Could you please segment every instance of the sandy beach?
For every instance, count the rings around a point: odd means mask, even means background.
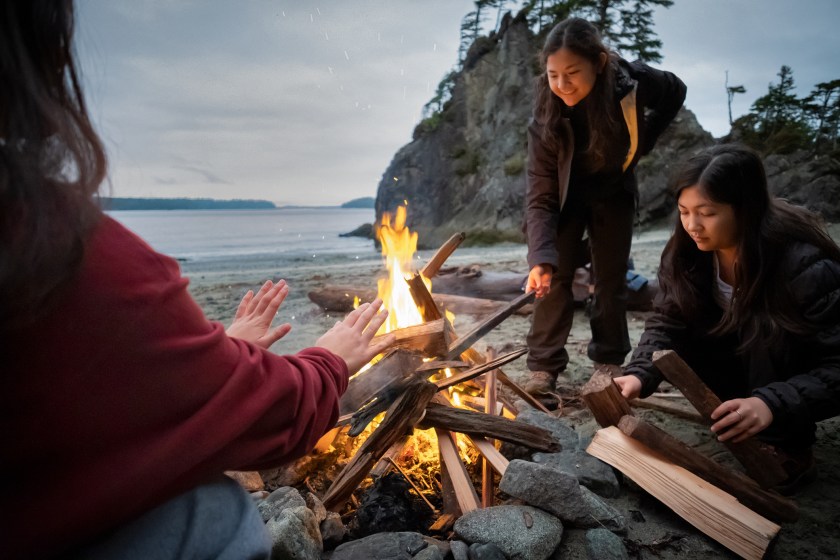
[[[377,277],[384,275],[384,265],[371,244],[370,255],[335,258],[327,262],[302,261],[278,271],[277,264],[265,259],[239,259],[234,263],[182,263],[183,273],[190,278],[190,290],[209,318],[228,324],[242,295],[249,289],[255,289],[266,279],[286,279],[292,291],[278,314],[278,321],[292,323],[293,331],[271,349],[277,353],[291,353],[310,345],[339,318],[322,312],[307,296],[308,291],[332,284],[375,287]],[[818,479],[795,496],[801,508],[799,521],[783,525],[767,557],[782,559],[835,559],[840,553],[840,418],[819,423],[815,453],[819,469]],[[606,500],[625,515],[630,528],[624,542],[633,558],[683,559],[688,558],[737,558],[734,554],[698,531],[625,478],[621,497]],[[524,245],[510,244],[483,248],[461,247],[448,259],[447,265],[480,265],[483,270],[527,272]],[[727,464],[732,464],[727,451],[712,438],[708,428],[659,412],[637,409],[637,414],[707,455]],[[568,346],[571,362],[566,374],[569,386],[582,385],[592,373],[592,365],[584,353],[590,336],[588,322],[582,311],[578,309]],[[635,234],[632,252],[636,270],[648,278],[655,278],[660,253],[669,235],[669,227],[659,227]],[[490,346],[500,352],[524,345],[530,317],[512,316],[476,345],[480,350]],[[582,410],[571,415],[581,436],[591,435],[598,428],[588,411]],[[631,311],[628,315],[631,340],[634,344],[641,334],[647,313]],[[576,558],[569,544],[582,539],[582,532],[568,531],[555,558]],[[520,359],[503,368],[513,379],[521,379],[525,371],[525,359]],[[460,332],[466,332],[479,318],[464,315],[456,317],[454,328]],[[421,266],[432,252],[420,252],[417,261]],[[835,227],[832,232],[836,239],[840,229]]]

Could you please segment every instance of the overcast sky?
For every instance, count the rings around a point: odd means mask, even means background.
[[[474,5],[468,0],[78,0],[77,41],[90,109],[108,147],[113,196],[259,198],[281,204],[334,205],[360,196],[375,196],[378,182],[396,151],[411,140],[412,131],[441,77],[456,64],[461,19]],[[840,78],[840,0],[676,0],[670,9],[656,11],[655,29],[663,43],[661,68],[673,71],[688,84],[687,107],[696,113],[700,124],[718,137],[728,131],[724,78],[728,69],[730,85],[744,85],[748,91],[733,100],[733,116],[744,114],[756,98],[766,93],[783,63],[792,67],[798,95],[806,95],[817,82]]]

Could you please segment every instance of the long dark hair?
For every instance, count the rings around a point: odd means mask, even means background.
[[[617,57],[606,48],[596,27],[584,19],[578,18],[569,18],[556,25],[549,33],[539,56],[539,60],[542,73],[535,81],[534,115],[537,121],[543,124],[542,140],[547,145],[556,149],[561,148],[558,133],[565,103],[551,91],[546,71],[547,58],[562,48],[566,48],[593,64],[596,69],[602,65],[602,55],[606,55],[607,63],[598,75],[592,90],[586,97],[587,109],[586,113],[589,135],[589,142],[584,154],[588,167],[593,170],[598,170],[606,163],[609,140],[616,136],[620,124],[615,116],[615,68]]]
[[[5,0],[0,11],[0,103],[0,331],[15,327],[45,311],[59,288],[67,282],[81,262],[86,236],[101,214],[94,197],[106,174],[106,159],[103,147],[89,120],[72,54],[73,5],[71,0]]]
[[[738,331],[753,334],[752,338],[742,340],[742,347],[755,343],[757,339],[769,344],[777,341],[784,331],[799,334],[807,333],[812,326],[806,324],[795,308],[786,282],[779,282],[775,274],[789,244],[794,240],[815,245],[830,258],[840,261],[840,249],[826,232],[820,219],[813,212],[770,196],[764,167],[758,154],[742,145],[726,144],[713,147],[687,160],[674,177],[670,190],[676,200],[684,188],[696,186],[713,202],[731,205],[738,228],[734,296],[731,304],[713,330],[713,334]],[[711,255],[701,252],[678,220],[675,229],[663,252],[659,275],[663,296],[679,308],[689,322],[701,313],[700,289],[692,281],[691,271],[697,269],[698,263],[711,260]]]

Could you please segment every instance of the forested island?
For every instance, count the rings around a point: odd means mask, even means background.
[[[276,204],[266,200],[244,199],[220,200],[205,198],[137,198],[101,197],[100,202],[103,209],[108,211],[113,210],[226,210],[249,209],[276,209]]]

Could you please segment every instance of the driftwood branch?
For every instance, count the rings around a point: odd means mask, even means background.
[[[794,522],[798,517],[798,507],[796,503],[775,493],[762,490],[755,481],[739,472],[728,469],[699,453],[687,445],[658,428],[635,417],[624,416],[618,424],[618,428],[625,434],[657,451],[674,463],[738,498],[743,504],[760,514],[776,522]]]
[[[699,530],[746,559],[762,559],[780,527],[741,504],[731,495],[701,479],[687,470],[675,465],[647,446],[625,435],[616,427],[612,426],[598,431],[586,451],[616,468]]]
[[[711,414],[721,403],[720,399],[706,386],[695,372],[672,350],[658,351],[653,354],[653,363],[666,379],[680,391],[709,423]],[[760,448],[759,443],[752,438],[738,443],[722,442],[744,467],[748,475],[755,480],[764,488],[775,486],[787,478],[787,474],[777,460],[769,453]]]

